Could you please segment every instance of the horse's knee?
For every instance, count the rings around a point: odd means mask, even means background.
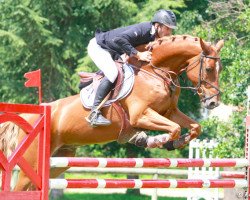
[[[176,140],[174,139],[178,139],[181,133],[181,127],[178,125],[175,126],[171,129],[170,134],[172,138],[172,139]]]
[[[189,133],[193,136],[191,137],[194,138],[198,137],[201,133],[201,126],[198,124],[192,124],[191,132]]]
[[[201,128],[200,124],[195,124],[194,123],[193,128],[197,134],[198,135],[202,134],[201,133]]]

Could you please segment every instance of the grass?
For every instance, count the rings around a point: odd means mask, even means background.
[[[149,196],[142,195],[136,196],[138,195],[119,194],[93,194],[69,193],[65,193],[64,196],[59,200],[78,200],[82,199],[87,200],[125,200],[151,200],[151,197]],[[165,197],[158,197],[158,200],[183,200],[187,198],[183,198]]]
[[[90,179],[94,178],[107,179],[127,179],[127,175],[123,174],[108,174],[92,173],[65,173],[65,178],[68,179]]]
[[[90,179],[94,178],[105,179],[127,179],[127,175],[125,174],[116,174],[102,173],[104,174],[98,173],[65,173],[65,178],[68,179]],[[160,175],[159,174],[158,179],[176,179],[176,176],[172,175]],[[153,174],[151,175],[139,175],[139,179],[153,179]],[[178,179],[186,178],[188,177],[184,175],[182,176],[178,176]]]

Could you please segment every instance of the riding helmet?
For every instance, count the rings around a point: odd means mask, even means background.
[[[168,10],[160,9],[162,10],[158,10],[153,17],[152,22],[153,23],[157,23],[155,22],[163,24],[168,27],[172,29],[176,29],[177,28],[176,23],[176,17],[174,13],[170,10]]]

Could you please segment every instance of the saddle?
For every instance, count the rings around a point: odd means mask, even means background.
[[[117,63],[118,72],[118,76],[111,91],[111,94],[108,99],[103,106],[109,106],[114,102],[123,98],[127,96],[132,89],[133,88],[134,80],[134,71],[131,65],[127,64],[125,64]],[[80,95],[83,106],[88,109],[91,109],[93,105],[96,92],[97,89],[101,81],[104,76],[103,72],[99,71],[95,73],[80,72],[79,74],[81,78],[81,83],[80,81],[79,87],[82,88],[80,92]]]
[[[79,87],[80,90],[85,87],[91,84],[92,82],[93,86],[94,91],[96,91],[101,81],[104,76],[104,74],[103,72],[99,70],[100,71],[92,73],[86,72],[80,72],[77,74],[81,77]],[[115,88],[111,90],[111,94],[109,98],[109,99],[113,99],[116,98],[119,93],[120,90],[124,80],[124,72],[123,67],[121,62],[115,62],[118,70],[118,76],[115,82],[113,88]]]

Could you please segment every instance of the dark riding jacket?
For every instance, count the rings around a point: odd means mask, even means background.
[[[131,56],[137,54],[137,49],[136,51],[135,47],[140,45],[149,43],[155,39],[155,31],[153,26],[151,22],[143,22],[141,23],[119,28],[104,32],[98,29],[95,34],[96,40],[97,40],[97,44],[108,51],[111,55],[114,60],[118,60],[122,54],[126,53],[127,55]]]

